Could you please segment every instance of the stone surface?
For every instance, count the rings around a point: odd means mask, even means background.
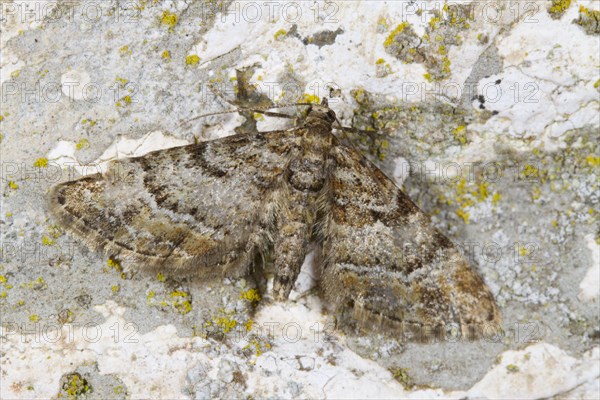
[[[599,394],[598,243],[599,81],[598,1],[556,2],[537,1],[505,2],[391,2],[197,2],[147,0],[134,2],[84,1],[77,3],[46,1],[3,1],[0,5],[1,160],[0,263],[0,398],[50,398],[69,388],[86,398],[187,398],[232,397],[405,398],[519,397],[597,398]],[[265,295],[256,306],[240,297],[254,287],[250,279],[201,282],[168,275],[126,274],[57,228],[45,208],[45,194],[54,183],[101,170],[104,161],[244,131],[280,129],[294,122],[245,113],[219,115],[181,123],[200,114],[235,109],[229,102],[247,106],[314,100],[330,94],[329,87],[338,88],[340,97],[330,102],[342,124],[374,132],[351,136],[352,142],[400,184],[444,233],[461,246],[494,292],[504,319],[504,336],[499,340],[424,345],[342,333],[335,329],[335,319],[313,288],[319,275],[309,256],[289,303],[274,303]],[[81,388],[79,376],[94,389],[91,393]],[[422,44],[412,51],[402,43]],[[297,108],[277,110],[294,114]]]

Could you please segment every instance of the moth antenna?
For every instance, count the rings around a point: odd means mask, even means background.
[[[189,123],[198,119],[210,116],[226,114],[231,113],[238,112],[238,110],[230,110],[226,111],[216,112],[204,114],[193,117],[187,120],[183,121],[179,124],[179,127]]]
[[[295,118],[291,116],[286,114],[269,112],[268,110],[276,108],[283,108],[295,106],[310,106],[314,103],[288,103],[286,104],[282,104],[265,107],[255,108],[239,108],[234,110],[230,110],[210,113],[199,115],[191,118],[180,123],[179,126],[180,127],[198,119],[202,118],[216,115],[220,115],[244,111],[250,111],[263,114],[269,116],[285,118]]]

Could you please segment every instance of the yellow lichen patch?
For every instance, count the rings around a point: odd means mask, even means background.
[[[115,259],[111,258],[110,257],[107,261],[108,270],[113,269],[120,274],[121,279],[126,279],[125,273],[124,273],[121,265],[119,261]],[[105,272],[107,271],[106,269]]]
[[[498,192],[494,192],[493,196],[492,197],[492,205],[495,206],[498,204],[501,199],[501,195]]]
[[[409,389],[415,386],[414,379],[408,374],[409,368],[400,368],[394,367],[389,369],[393,376],[405,389]]]
[[[351,90],[351,94],[356,101],[360,104],[361,104],[365,103],[368,98],[368,95],[362,87],[353,90]]]
[[[76,149],[79,150],[81,150],[87,147],[89,147],[89,143],[87,139],[81,139],[76,145]]]
[[[458,141],[462,144],[464,144],[467,142],[466,135],[466,128],[464,125],[460,125],[455,128],[452,133],[454,137],[454,139]]]
[[[184,315],[192,311],[192,307],[191,303],[187,300],[181,300],[183,301],[178,301],[173,304],[174,308],[176,309],[178,313]]]
[[[111,291],[114,293],[116,293],[120,291],[120,286],[118,285],[114,285],[111,287]]]
[[[459,210],[456,210],[456,214],[463,219],[466,224],[470,223],[469,222],[470,215],[469,212],[467,212],[461,209],[457,209]]]
[[[429,28],[430,26],[431,30],[435,30],[438,28],[441,21],[442,20],[438,17],[433,17],[429,22]]]
[[[190,294],[184,291],[180,290],[175,290],[170,293],[170,297],[176,300],[171,304],[177,312],[184,315],[192,311],[192,307],[191,303],[189,299],[190,298]]]
[[[313,95],[305,93],[302,96],[301,102],[310,103],[316,103],[316,104],[320,103],[320,99],[317,95]]]
[[[149,291],[147,295],[147,300],[151,300],[155,297],[156,293],[153,291]]]
[[[119,261],[109,258],[107,261],[107,266],[112,269],[118,270],[119,271],[121,270],[121,266],[119,262]]]
[[[198,55],[194,54],[193,55],[189,55],[187,56],[185,61],[186,65],[191,66],[196,65],[200,62],[200,58]]]
[[[376,65],[380,65],[385,63],[385,60],[383,58],[379,58],[376,62]]]
[[[126,393],[125,392],[125,388],[121,385],[120,385],[113,388],[113,393],[117,395]]]
[[[12,289],[13,286],[11,284],[7,284],[7,280],[5,276],[4,275],[0,275],[0,284],[2,284],[5,288],[9,290]],[[3,296],[1,296],[5,298],[7,295],[7,294]],[[8,293],[5,291],[3,291],[3,293]]]
[[[33,166],[36,167],[44,168],[47,167],[48,163],[48,159],[44,157],[40,158],[39,158],[34,162]]]
[[[531,197],[532,201],[535,201],[541,198],[542,192],[539,186],[534,186],[531,191]]]
[[[514,373],[519,372],[519,367],[513,364],[508,364],[506,367],[507,371],[510,373]]]
[[[210,320],[204,322],[202,326],[202,332],[196,334],[206,338],[209,336],[222,338],[235,329],[241,323],[236,319],[234,310],[230,310],[220,309],[217,315],[211,317]],[[247,322],[242,325],[246,328],[248,328]],[[195,332],[198,330],[195,327]]]
[[[62,385],[61,391],[57,397],[59,398],[63,397],[64,392],[69,400],[74,399],[86,398],[84,396],[88,393],[94,392],[92,388],[87,381],[78,373],[73,373],[66,376],[64,381]]]
[[[5,116],[0,115],[0,122],[3,121],[4,117]]]
[[[600,156],[590,155],[588,155],[585,160],[588,165],[595,168],[596,167],[600,166]]]
[[[530,250],[525,247],[521,245],[519,245],[518,250],[520,256],[523,257],[528,256],[530,254]]]
[[[241,299],[245,300],[251,303],[255,306],[261,299],[261,297],[257,289],[249,289],[249,290],[241,292],[240,296],[240,300]]]
[[[490,196],[491,191],[488,182],[480,182],[475,185],[471,184],[467,185],[467,180],[462,178],[456,182],[453,188],[455,197],[452,199],[446,198],[446,196],[441,195],[439,200],[449,205],[457,204],[456,215],[463,219],[464,223],[469,223],[470,215],[468,208],[473,206],[479,202],[486,202],[491,198],[492,207],[497,204],[501,197],[496,191]]]
[[[279,29],[274,35],[274,39],[277,40],[279,40],[284,37],[287,33],[287,31],[283,29]]]
[[[538,168],[533,165],[529,164],[526,164],[523,168],[523,174],[525,178],[539,178],[540,174]]]
[[[51,237],[55,239],[59,237],[63,234],[63,231],[61,227],[57,225],[51,225],[47,227],[47,231],[50,236]]]
[[[15,78],[19,77],[20,73],[20,70],[14,70],[16,71],[12,71],[10,75],[12,77],[10,78]]]
[[[385,150],[389,148],[389,143],[386,139],[380,140],[379,139],[375,141],[375,144],[377,156],[381,161],[385,161],[386,156]]]
[[[468,192],[466,188],[466,182],[467,182],[465,178],[462,178],[457,182],[456,187],[456,191],[459,196],[461,196],[467,193]]]
[[[132,51],[130,50],[128,45],[125,45],[120,48],[119,47],[119,51],[120,55],[128,55],[132,54]]]
[[[536,265],[532,265],[531,268],[531,270],[533,273],[537,272],[537,267]]]
[[[44,289],[48,287],[48,286],[43,277],[42,278],[41,276],[36,279],[32,281],[21,283],[21,288],[25,288],[37,290]]]
[[[40,319],[39,315],[35,314],[31,314],[30,316],[29,314],[29,320],[34,323],[39,322],[41,318]]]
[[[488,189],[488,184],[487,182],[483,182],[478,185],[477,192],[476,190],[475,195],[479,201],[483,201],[487,198],[489,194]]]
[[[237,321],[229,316],[220,316],[222,317],[218,317],[213,320],[214,325],[220,328],[223,333],[228,333],[232,330],[237,326]]]
[[[432,77],[430,73],[426,73],[422,76],[429,82],[433,81],[432,80]]]
[[[245,324],[246,331],[249,332],[252,328],[254,324],[254,321],[251,319],[249,319]]]
[[[382,16],[378,18],[377,23],[378,27],[380,27],[383,31],[387,31],[387,30],[389,27],[388,23],[385,17]]]
[[[451,63],[450,59],[448,57],[444,57],[443,59],[442,57],[442,62],[443,68],[442,66],[442,71],[444,74],[445,75],[449,75],[451,71],[450,67]]]
[[[160,19],[160,23],[163,25],[168,26],[170,31],[172,31],[174,27],[177,23],[178,21],[178,17],[176,14],[172,13],[167,10],[165,10],[162,15]]]
[[[159,282],[165,282],[166,279],[164,275],[160,272],[158,272],[156,277]]]
[[[397,26],[390,34],[386,39],[384,42],[384,47],[388,47],[392,45],[397,35],[401,33],[409,26],[409,22],[403,22]]]
[[[552,0],[551,6],[550,7],[548,11],[553,18],[556,19],[561,17],[571,5],[571,0]]]
[[[254,354],[257,358],[258,357],[263,354],[263,351],[271,349],[271,344],[261,339],[257,338],[252,338],[249,342],[242,350],[246,351],[252,349],[254,350]]]
[[[120,87],[124,87],[129,81],[127,79],[120,77],[118,77],[114,80],[117,82],[118,82]]]
[[[42,239],[42,245],[47,246],[51,246],[55,244],[55,242],[47,236],[43,236]]]
[[[599,88],[600,86],[600,79],[599,79],[594,83],[593,87],[595,88]]]
[[[579,18],[573,21],[584,29],[587,34],[600,34],[600,10],[592,10],[580,5],[579,12]]]
[[[171,54],[169,50],[164,50],[161,55],[162,58],[166,60],[170,60],[171,58]]]

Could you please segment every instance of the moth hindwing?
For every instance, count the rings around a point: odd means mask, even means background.
[[[393,337],[424,340],[437,335],[445,335],[451,327],[465,335],[478,335],[488,326],[500,323],[499,311],[491,293],[480,276],[470,267],[450,240],[430,225],[428,217],[388,178],[375,166],[339,141],[331,132],[335,114],[324,104],[311,106],[303,125],[292,130],[228,136],[222,139],[156,151],[140,157],[114,161],[106,174],[96,174],[55,186],[50,192],[50,209],[63,226],[82,238],[93,248],[127,261],[132,268],[169,270],[176,274],[192,274],[200,278],[247,275],[259,253],[271,252],[274,271],[273,297],[285,301],[293,287],[311,241],[315,241],[322,255],[320,286],[323,296],[344,320],[365,329],[385,333]],[[116,170],[125,171],[119,179],[114,179]]]

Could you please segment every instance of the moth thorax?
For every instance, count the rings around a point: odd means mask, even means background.
[[[318,127],[325,130],[329,133],[331,131],[333,122],[337,119],[334,111],[325,106],[318,105],[314,105],[309,109],[308,114],[305,121],[305,126],[310,127]]]

